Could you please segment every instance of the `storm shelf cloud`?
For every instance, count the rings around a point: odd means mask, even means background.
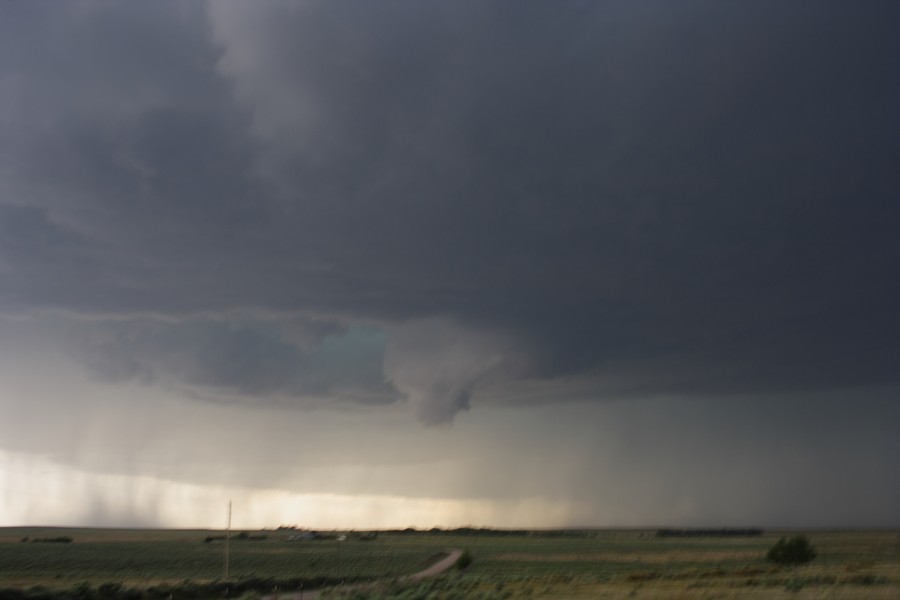
[[[181,419],[217,430],[239,429],[251,460],[201,484],[275,489],[282,493],[333,493],[493,502],[491,474],[506,470],[505,489],[535,501],[509,525],[700,523],[719,502],[735,505],[708,518],[763,524],[797,519],[788,462],[771,452],[789,438],[814,490],[828,489],[827,468],[853,478],[869,504],[834,493],[811,524],[900,524],[900,444],[887,425],[900,419],[900,123],[899,6],[829,1],[811,7],[767,1],[734,5],[712,2],[573,2],[280,2],[6,4],[0,10],[0,352],[2,358],[0,448],[10,460],[55,460],[56,468],[107,477],[158,477],[160,486],[188,484],[209,455],[186,441],[197,432],[165,423]],[[307,432],[324,428],[349,441],[334,466],[301,460],[306,469],[336,469],[330,477],[290,465],[267,432],[276,423]],[[16,519],[102,520],[100,506],[122,522],[172,521],[101,495],[85,499],[88,517],[17,513]],[[692,437],[716,443],[769,494],[740,504],[742,485],[725,464],[699,454]],[[455,505],[424,525],[501,516],[501,509]],[[6,488],[12,498],[37,486],[26,467],[8,467]],[[122,424],[166,406],[140,441],[128,440]],[[20,431],[58,430],[56,411],[80,424],[37,445]],[[505,443],[546,450],[528,475]],[[582,483],[597,472],[626,486],[603,503],[602,485]],[[430,442],[452,455],[427,452],[410,468],[401,457]],[[182,471],[158,454],[167,443],[184,453]],[[659,499],[628,511],[650,480]],[[358,473],[377,465],[392,489]],[[666,419],[683,428],[684,436],[663,435]],[[568,475],[549,473],[551,464],[570,464]],[[126,463],[100,457],[120,453]]]

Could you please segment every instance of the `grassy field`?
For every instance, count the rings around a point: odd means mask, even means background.
[[[555,536],[537,533],[531,535],[382,533],[373,541],[361,541],[350,535],[346,541],[287,541],[290,531],[249,532],[268,536],[264,541],[232,540],[230,570],[232,580],[287,580],[301,577],[309,588],[315,580],[334,582],[379,579],[384,582],[377,587],[325,594],[332,597],[487,598],[758,598],[900,598],[900,535],[896,532],[811,532],[807,534],[820,555],[810,565],[789,568],[770,565],[763,560],[766,550],[779,538],[778,532],[748,538],[658,538],[649,531],[589,531]],[[221,531],[0,528],[0,588],[68,590],[113,583],[139,589],[162,584],[175,585],[172,598],[195,596],[200,592],[178,594],[183,581],[210,582],[223,578],[224,542],[203,540]],[[393,578],[419,570],[437,554],[449,548],[467,548],[476,559],[464,573],[455,572],[423,583],[388,583]],[[35,543],[31,539],[71,536],[73,543]],[[72,599],[103,598],[103,594],[71,594]]]
[[[211,581],[224,578],[224,543],[221,539],[210,543],[203,541],[210,535],[219,536],[223,533],[200,530],[127,530],[28,528],[0,529],[0,587],[28,587],[38,585],[61,589],[83,581],[95,585],[106,582],[117,582],[132,586],[191,581]],[[263,541],[243,541],[232,537],[230,545],[230,577],[237,580],[251,578],[286,579],[290,578],[351,580],[400,575],[413,572],[438,550],[430,550],[428,545],[349,540],[340,543],[334,540],[293,542],[286,541],[290,532],[262,531],[251,534],[268,536]],[[36,543],[31,540],[70,536],[73,543]]]
[[[325,597],[342,598],[578,598],[821,598],[900,599],[900,535],[896,532],[811,532],[807,534],[820,555],[811,564],[798,567],[778,567],[763,560],[767,550],[782,534],[777,533],[745,538],[659,538],[647,531],[596,531],[583,538],[469,536],[462,538],[446,537],[447,544],[470,548],[476,559],[467,572],[420,584],[386,585],[362,592],[331,593]]]

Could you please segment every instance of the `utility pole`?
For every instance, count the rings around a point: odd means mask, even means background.
[[[229,577],[229,565],[230,535],[231,525],[232,507],[232,503],[230,499],[228,502],[227,517],[227,523],[225,539],[225,551],[224,574],[225,581],[228,581]]]

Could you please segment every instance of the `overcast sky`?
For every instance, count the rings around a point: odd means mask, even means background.
[[[222,526],[227,499],[234,499],[236,526],[387,527],[478,526],[900,526],[900,3],[889,1],[480,2],[343,0],[339,2],[21,2],[0,4],[0,524]]]

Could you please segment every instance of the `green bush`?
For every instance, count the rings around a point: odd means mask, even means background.
[[[457,560],[454,565],[456,569],[461,570],[465,570],[474,560],[474,558],[467,548],[462,553]]]
[[[800,535],[789,538],[782,537],[767,553],[766,559],[771,562],[788,565],[804,564],[809,562],[815,558],[817,554],[806,536]]]

